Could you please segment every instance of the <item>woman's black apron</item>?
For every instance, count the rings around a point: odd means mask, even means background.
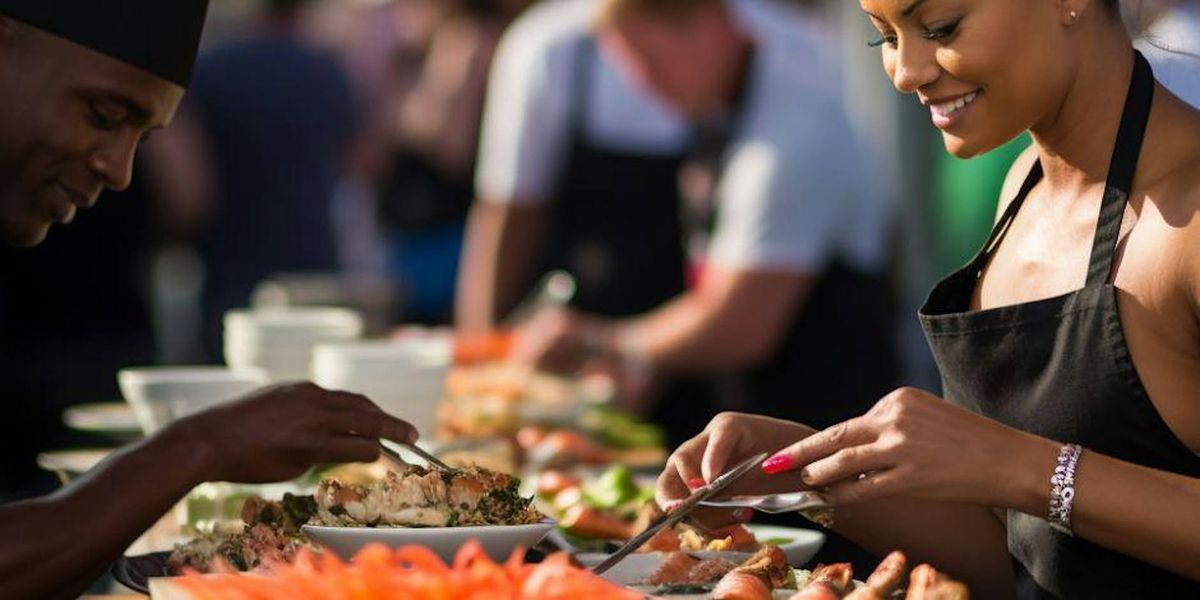
[[[1019,193],[996,226],[983,250],[964,268],[937,285],[921,312],[921,320],[941,372],[946,399],[1019,429],[1065,443],[1077,443],[1091,451],[1161,470],[1200,478],[1200,459],[1173,433],[1154,407],[1131,360],[1119,313],[1116,288],[1110,283],[1123,217],[1136,170],[1154,91],[1154,79],[1149,65],[1139,53],[1112,156],[1084,288],[1059,297],[970,313],[970,302],[981,273],[1029,193],[1042,177],[1040,162],[1033,168]],[[1200,584],[1079,538],[1059,533],[1040,518],[1009,510],[1007,522],[1009,548],[1017,565],[1020,598],[1200,598]]]

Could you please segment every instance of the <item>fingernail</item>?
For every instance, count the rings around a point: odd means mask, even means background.
[[[744,523],[752,520],[754,510],[747,508],[739,508],[734,511],[732,516],[736,521]]]
[[[669,513],[682,504],[682,501],[671,501],[667,503],[661,507],[664,512]]]
[[[801,471],[800,476],[802,481],[807,484],[813,484],[813,475],[809,469],[806,468]]]
[[[686,483],[690,490],[694,490],[705,486],[708,483],[702,478],[698,477],[688,480]]]
[[[788,470],[794,466],[794,460],[791,456],[784,454],[778,454],[771,457],[762,463],[761,467],[764,472],[768,474],[776,474]]]

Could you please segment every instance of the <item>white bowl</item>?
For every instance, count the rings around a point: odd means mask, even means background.
[[[236,309],[227,312],[224,317],[224,330],[226,335],[235,339],[256,340],[260,339],[280,340],[354,339],[363,334],[363,320],[359,313],[349,309],[329,307],[290,307],[284,308]]]
[[[118,374],[118,384],[123,396],[132,409],[144,433],[148,435],[173,421],[241,397],[267,383],[267,374],[261,370],[246,368],[233,369],[213,366],[185,366],[181,367],[151,367],[123,369]]]
[[[414,544],[427,547],[445,561],[451,562],[462,545],[472,539],[478,540],[488,556],[497,561],[505,561],[517,547],[529,548],[541,540],[556,524],[548,520],[536,524],[429,528],[339,527],[304,525],[301,531],[311,539],[344,559],[350,559],[363,547],[372,543],[381,543],[391,548]]]

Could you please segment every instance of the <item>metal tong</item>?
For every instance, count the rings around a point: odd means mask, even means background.
[[[800,491],[794,492],[760,495],[751,495],[735,496],[718,500],[703,500],[698,504],[702,506],[718,508],[748,508],[761,512],[773,514],[793,512],[802,512],[833,508],[832,501],[826,496],[816,491]]]
[[[450,472],[456,472],[459,470],[445,463],[430,453],[413,444],[400,444],[406,449],[419,457],[432,467],[438,470]],[[383,455],[395,462],[402,465],[408,465],[401,455],[381,441],[379,445]]]
[[[609,556],[602,562],[591,569],[593,573],[599,574],[608,570],[647,542],[661,529],[672,526],[684,518],[704,501],[726,489],[741,477],[758,467],[767,457],[768,453],[761,453],[746,460],[729,470],[706,485],[694,491],[691,496],[669,512],[657,519],[644,531],[627,542]]]

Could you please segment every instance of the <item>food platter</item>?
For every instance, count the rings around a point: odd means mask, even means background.
[[[818,531],[797,528],[749,525],[748,528],[760,542],[770,542],[780,547],[786,556],[790,565],[798,567],[807,564],[825,542],[825,535]],[[663,552],[633,553],[601,576],[611,581],[624,585],[635,585],[644,581],[659,568],[666,556]],[[739,564],[751,556],[752,552],[723,551],[719,552],[697,551],[689,554],[703,559],[720,558]],[[608,555],[603,553],[576,553],[576,559],[582,564],[589,567],[601,563]],[[560,534],[553,538],[556,543],[567,543]]]

